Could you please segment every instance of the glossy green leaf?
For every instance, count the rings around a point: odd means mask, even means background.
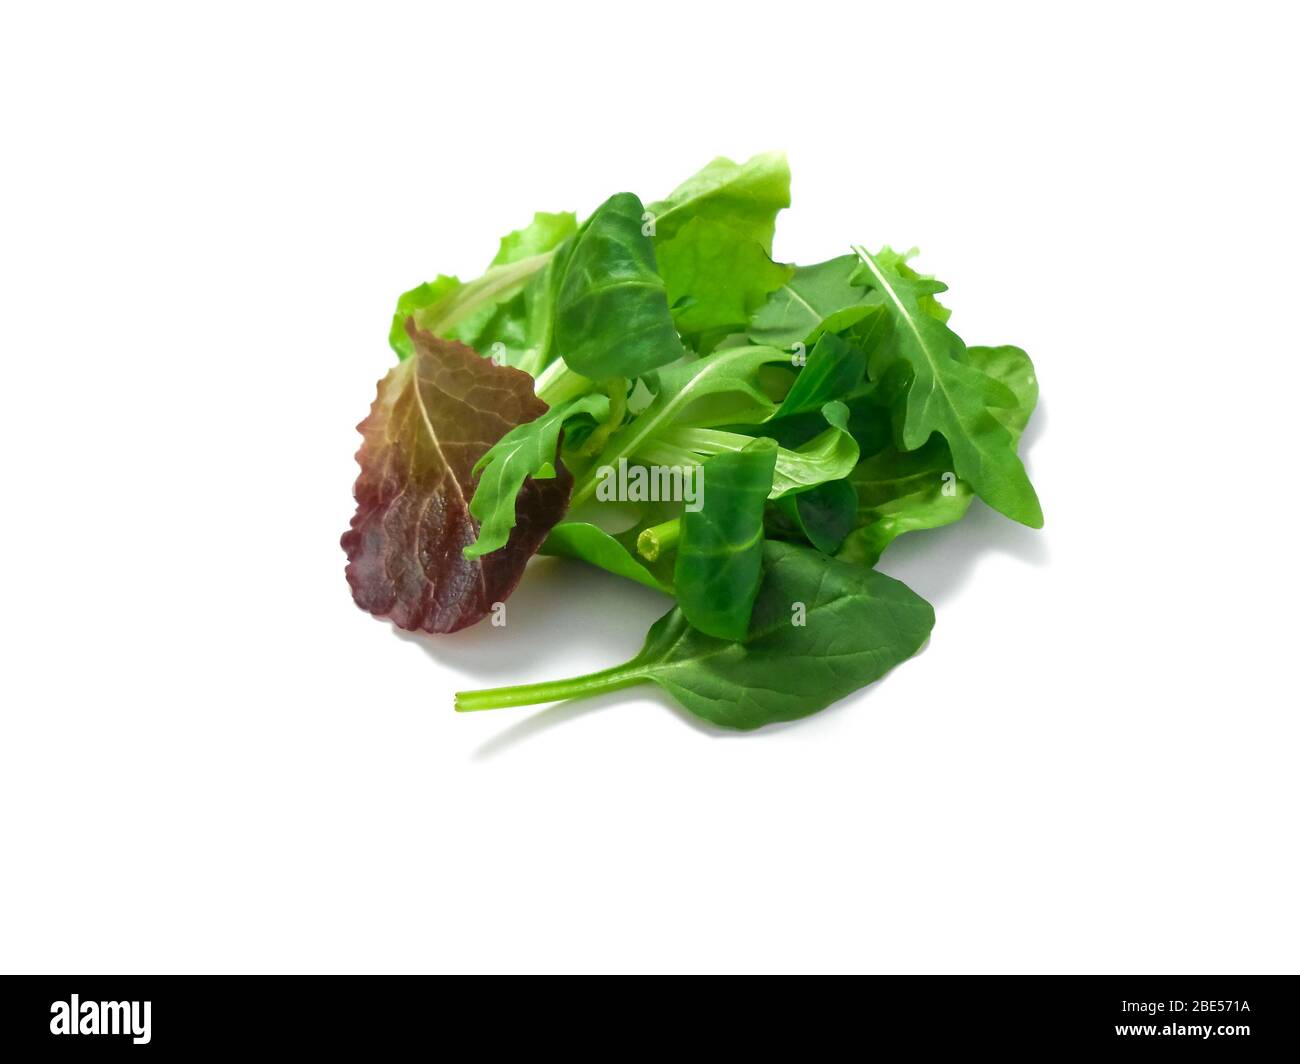
[[[764,506],[771,489],[777,450],[774,440],[754,439],[741,451],[718,454],[704,462],[700,469],[703,487],[703,505],[697,510],[686,509],[681,518],[681,532],[677,550],[674,581],[680,608],[693,626],[716,638],[744,640],[753,604],[758,591],[762,561]]]
[[[778,509],[796,530],[817,550],[828,555],[836,554],[855,525],[858,512],[858,496],[852,485],[845,479],[827,481],[805,491],[781,497],[775,501]]]
[[[669,310],[666,285],[658,272],[652,239],[643,232],[641,200],[629,192],[612,196],[584,223],[556,263],[553,341],[556,351],[573,371],[594,380],[635,377],[680,358],[684,352]]]
[[[934,624],[933,608],[902,583],[873,570],[846,564],[791,544],[769,541],[764,548],[764,579],[752,612],[748,639],[745,643],[711,637],[692,627],[678,607],[653,624],[641,653],[623,665],[575,679],[457,694],[457,710],[470,711],[584,697],[648,682],[657,684],[694,715],[726,728],[749,729],[810,715],[877,679],[922,648]]]

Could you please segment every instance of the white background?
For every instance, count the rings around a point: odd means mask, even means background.
[[[1296,270],[1295,27],[1281,5],[828,5],[791,4],[520,5],[8,5],[0,21],[3,581],[0,693],[0,969],[25,971],[846,970],[905,972],[1295,971],[1300,966],[1295,579]],[[393,357],[384,342],[395,295],[442,270],[472,277],[534,209],[589,211],[616,189],[656,198],[719,153],[738,159],[772,147],[789,152],[795,205],[779,221],[777,257],[816,262],[859,242],[923,248],[919,264],[949,282],[954,327],[971,343],[1020,343],[1037,362],[1044,400],[1026,441],[1048,526],[1035,534],[977,506],[961,525],[900,540],[881,563],[937,605],[930,647],[871,689],[803,722],[738,736],[704,729],[649,689],[551,709],[454,715],[454,689],[562,676],[624,660],[666,601],[573,563],[535,563],[509,607],[510,624],[427,641],[401,636],[351,605],[337,539],[349,522],[358,422]]]

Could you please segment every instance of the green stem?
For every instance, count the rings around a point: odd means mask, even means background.
[[[560,701],[617,690],[642,682],[644,678],[640,671],[632,668],[631,662],[611,668],[570,679],[455,693],[455,709],[460,713]]]
[[[675,548],[680,537],[681,525],[680,519],[674,519],[643,530],[638,537],[636,545],[638,552],[648,561],[656,561],[662,554]]]
[[[535,384],[535,394],[551,408],[592,391],[596,388],[595,382],[572,371],[563,360],[558,358],[537,376]]]

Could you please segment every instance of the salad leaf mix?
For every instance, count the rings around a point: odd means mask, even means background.
[[[356,514],[342,541],[353,598],[360,607],[409,630],[447,634],[481,621],[510,595],[534,553],[576,559],[673,596],[676,606],[652,626],[641,653],[625,664],[579,678],[457,694],[458,710],[480,710],[582,697],[649,681],[705,721],[740,730],[809,715],[878,678],[922,648],[934,623],[933,609],[905,585],[871,568],[897,535],[959,521],[975,496],[1014,521],[1041,528],[1043,512],[1016,449],[1037,400],[1037,378],[1027,355],[1016,346],[968,347],[948,325],[949,312],[936,298],[947,286],[912,269],[909,254],[862,248],[804,267],[775,261],[772,244],[777,213],[790,204],[788,167],[775,152],[739,164],[718,158],[659,202],[617,192],[581,222],[573,213],[538,213],[528,226],[505,236],[483,276],[468,282],[443,274],[399,297],[389,340],[400,361],[383,380],[362,432]]]

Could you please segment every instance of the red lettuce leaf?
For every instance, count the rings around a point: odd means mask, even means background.
[[[473,625],[515,589],[526,563],[567,509],[573,478],[557,460],[554,478],[527,481],[518,496],[516,524],[505,547],[470,561],[461,552],[478,537],[478,525],[467,509],[475,489],[474,464],[506,432],[545,413],[548,407],[533,394],[534,379],[519,370],[495,364],[459,342],[439,339],[407,324],[415,354],[395,367],[381,382],[369,415],[358,427],[364,438],[357,457],[362,470],[355,484],[356,513],[341,542],[348,557],[347,578],[358,606],[403,628],[441,634]]]

